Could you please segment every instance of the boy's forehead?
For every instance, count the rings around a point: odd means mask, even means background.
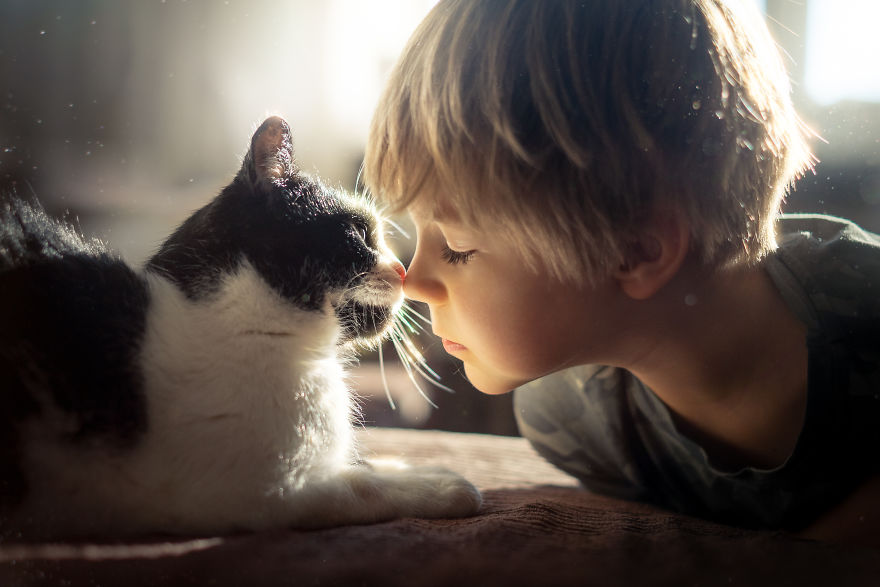
[[[410,215],[419,220],[444,223],[461,223],[461,215],[450,201],[435,190],[432,190],[431,193],[419,198],[412,203],[409,208]]]

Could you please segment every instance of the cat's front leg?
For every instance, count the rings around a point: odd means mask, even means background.
[[[330,477],[313,481],[298,491],[295,525],[302,527],[316,527],[379,522],[404,517],[435,518],[456,518],[474,515],[479,510],[482,500],[480,491],[460,475],[442,467],[410,467],[399,461],[389,460],[375,460],[370,462],[349,467]]]

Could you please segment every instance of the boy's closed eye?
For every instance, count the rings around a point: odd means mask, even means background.
[[[445,242],[441,250],[441,256],[443,260],[452,265],[468,263],[476,252],[474,249],[463,251],[459,251],[451,248]]]
[[[438,233],[441,240],[440,255],[445,262],[451,265],[467,264],[482,246],[482,239],[473,230],[453,222],[437,223]]]

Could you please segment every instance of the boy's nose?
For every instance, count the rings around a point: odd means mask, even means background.
[[[411,264],[405,278],[403,285],[403,290],[405,297],[417,301],[423,302],[429,304],[436,304],[441,303],[445,294],[443,286],[439,281],[423,274],[418,268]]]

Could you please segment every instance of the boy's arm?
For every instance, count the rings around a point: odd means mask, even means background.
[[[818,518],[814,523],[798,534],[805,538],[846,543],[880,548],[880,475],[875,475],[861,485],[839,504]]]

